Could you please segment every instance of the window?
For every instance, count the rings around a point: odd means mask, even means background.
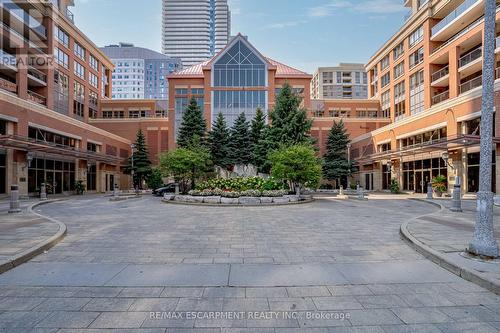
[[[398,120],[404,117],[405,113],[405,101],[403,101],[396,104],[395,105],[395,120]]]
[[[178,89],[175,89],[175,94],[178,95],[187,95],[188,93],[188,89],[182,88]]]
[[[98,110],[98,93],[93,91],[90,91],[89,96],[89,117],[92,118],[97,118]]]
[[[60,43],[66,47],[68,48],[69,46],[69,35],[62,29],[58,26],[56,24],[54,34],[55,37],[58,41]]]
[[[423,47],[422,47],[410,55],[409,59],[410,63],[409,62],[409,67],[412,68],[419,64],[423,61],[424,56],[424,52]]]
[[[214,116],[221,112],[225,116],[228,126],[232,126],[237,117],[243,112],[248,120],[252,119],[255,115],[255,110],[260,107],[262,110],[266,110],[266,105],[267,91],[238,91],[224,90],[222,91],[214,91],[214,97],[213,101],[214,105],[213,112]]]
[[[194,88],[192,89],[191,90],[191,94],[194,95],[204,95],[204,89],[200,88]]]
[[[404,60],[394,67],[394,79],[396,79],[400,77],[404,74]]]
[[[69,83],[68,76],[62,73],[55,69],[54,78],[54,110],[62,114],[68,115],[69,103]]]
[[[96,152],[98,151],[98,145],[94,143],[88,142],[87,143],[87,151]]]
[[[54,56],[57,63],[67,69],[69,68],[69,56],[58,48],[54,48]]]
[[[266,65],[263,60],[241,41],[239,41],[234,45],[221,56],[213,66],[213,85],[216,87],[262,87],[267,86],[266,77]]]
[[[386,69],[389,65],[389,55],[385,56],[381,61],[381,70],[382,70]]]
[[[404,98],[405,96],[405,81],[402,81],[394,86],[394,99],[396,100],[400,98]]]
[[[91,73],[89,73],[89,83],[96,88],[98,88],[98,78],[95,74]]]
[[[412,47],[423,39],[423,32],[424,34],[423,26],[421,26],[413,32],[412,33],[409,37],[409,46]]]
[[[80,83],[76,81],[74,83],[74,99],[79,101],[83,102],[85,97],[85,87]]]
[[[393,49],[393,59],[395,60],[399,58],[399,57],[403,55],[404,51],[404,44],[402,41],[400,44]]]
[[[73,110],[74,114],[81,118],[85,117],[84,116],[84,104],[78,101],[74,100],[74,106]]]
[[[82,79],[85,79],[85,70],[84,66],[79,63],[76,60],[74,63],[74,71],[75,75],[76,75]]]
[[[381,103],[382,113],[386,118],[390,116],[390,107],[391,103],[390,96],[390,91],[387,91],[381,94]]]
[[[75,42],[74,45],[74,54],[80,59],[85,61],[85,50],[79,43]]]
[[[383,87],[387,86],[390,82],[390,72],[387,73],[381,77],[381,86]]]
[[[424,74],[423,70],[421,70],[410,77],[410,113],[413,115],[422,112],[424,109]]]
[[[97,72],[98,72],[99,67],[99,63],[97,59],[91,55],[89,55],[89,63],[91,68]]]

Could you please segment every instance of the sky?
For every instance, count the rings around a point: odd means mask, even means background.
[[[409,9],[404,7],[401,0],[228,0],[232,16],[232,35],[240,32],[248,37],[249,41],[266,56],[310,73],[320,66],[333,66],[342,62],[355,62],[366,63],[373,54],[402,26],[404,18]],[[75,6],[71,9],[75,15],[75,24],[99,46],[127,42],[161,52],[161,0],[75,0]]]

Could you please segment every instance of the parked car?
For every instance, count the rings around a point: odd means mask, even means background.
[[[173,183],[169,183],[171,184],[166,184],[159,188],[155,189],[152,193],[156,196],[162,196],[166,193],[175,193],[175,184]]]

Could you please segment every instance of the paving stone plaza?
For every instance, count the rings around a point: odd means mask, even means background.
[[[399,229],[403,222],[422,215],[437,212],[438,208],[428,203],[390,196],[374,195],[368,201],[338,200],[324,196],[311,203],[289,206],[267,207],[205,207],[166,204],[152,197],[116,202],[97,196],[74,198],[37,207],[34,212],[64,222],[68,228],[66,237],[46,253],[0,275],[0,332],[229,332],[500,332],[500,297],[441,268],[419,254],[400,238]]]

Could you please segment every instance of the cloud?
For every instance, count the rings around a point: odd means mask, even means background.
[[[305,20],[296,20],[298,21],[293,21],[279,22],[268,25],[265,26],[261,28],[261,30],[276,29],[281,29],[298,26],[299,25],[307,23],[307,21]]]
[[[309,17],[316,18],[327,17],[332,15],[337,11],[345,10],[370,14],[382,14],[402,12],[406,12],[407,10],[402,4],[400,0],[356,0],[358,1],[350,0],[332,0],[320,6],[309,7],[308,11]]]

